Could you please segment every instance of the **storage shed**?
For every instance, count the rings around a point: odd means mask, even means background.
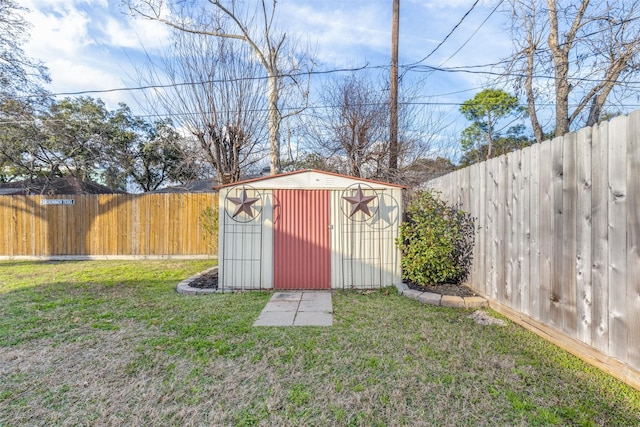
[[[322,171],[304,170],[239,182],[219,187],[219,286],[224,289],[323,289],[378,288],[401,282],[400,254],[395,244],[402,215],[403,186],[361,179]]]

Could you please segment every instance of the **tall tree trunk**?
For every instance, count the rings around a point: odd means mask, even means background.
[[[398,168],[398,43],[399,21],[399,0],[393,0],[392,40],[390,79],[390,126],[389,167],[389,178],[394,179]]]
[[[543,131],[538,119],[535,101],[535,93],[533,87],[533,76],[535,64],[534,63],[534,58],[536,47],[530,32],[530,36],[529,41],[529,46],[526,53],[527,57],[527,63],[525,83],[525,88],[528,112],[535,139],[537,143],[542,143],[544,136]]]
[[[492,136],[493,129],[493,125],[492,120],[490,112],[487,117],[487,153],[485,161],[491,158],[493,141],[493,134]]]
[[[274,175],[278,173],[280,168],[280,146],[279,131],[281,120],[281,115],[278,108],[278,77],[275,72],[269,71],[268,74],[268,93],[269,111],[268,120],[270,147],[270,174]]]
[[[561,136],[568,132],[568,98],[570,89],[567,80],[569,65],[567,54],[569,50],[560,46],[557,10],[556,0],[547,0],[550,28],[548,38],[548,44],[550,48],[553,61],[554,74],[555,80],[555,98],[556,102],[555,109],[555,136]],[[564,47],[567,47],[565,42]]]
[[[576,38],[577,32],[582,24],[583,18],[590,1],[591,0],[582,0],[578,6],[576,7],[577,11],[571,26],[564,35],[564,40],[560,41],[557,6],[557,0],[547,0],[549,21],[549,32],[548,41],[553,61],[555,82],[556,114],[556,121],[555,136],[562,136],[569,132],[569,95],[571,87],[568,81],[569,71],[569,53],[573,47]]]

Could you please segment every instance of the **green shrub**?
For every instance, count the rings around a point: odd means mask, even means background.
[[[202,225],[204,233],[202,237],[208,240],[208,244],[214,254],[218,252],[218,230],[219,222],[218,208],[206,207],[200,214],[200,221]]]
[[[461,284],[468,277],[473,255],[473,249],[475,234],[474,218],[469,214],[461,210],[456,206],[451,206],[432,193],[425,191],[418,195],[409,205],[405,221],[401,224],[399,237],[396,242],[402,254],[403,279],[422,286],[443,283]]]

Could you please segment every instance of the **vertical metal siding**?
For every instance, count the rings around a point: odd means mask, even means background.
[[[348,218],[344,212],[349,212],[349,205],[342,197],[342,191],[333,191],[331,196],[332,208],[331,212],[332,236],[332,260],[331,283],[332,288],[371,288],[388,286],[401,281],[400,257],[395,243],[402,212],[402,195],[401,190],[390,189],[376,190],[378,197],[378,209],[372,217],[366,220],[359,218]]]
[[[238,191],[237,187],[220,191],[219,212],[219,271],[220,283],[223,288],[244,289],[259,289],[268,287],[269,283],[263,280],[264,271],[263,267],[264,261],[265,248],[264,229],[263,223],[269,220],[271,216],[268,207],[263,206],[261,214],[252,221],[244,222],[235,221],[232,217],[234,207],[225,201],[229,192]],[[267,199],[268,194],[262,196]],[[232,192],[232,197],[237,195]]]
[[[278,289],[329,289],[331,279],[329,219],[330,215],[329,198],[329,190],[274,190],[274,206],[275,210],[274,227],[274,287]]]

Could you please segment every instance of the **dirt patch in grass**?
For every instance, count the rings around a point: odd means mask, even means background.
[[[465,285],[458,285],[446,283],[439,284],[433,285],[419,285],[415,283],[411,282],[405,282],[410,289],[416,290],[422,292],[429,292],[438,294],[442,295],[446,295],[464,297],[476,296],[477,294]]]
[[[202,273],[199,277],[195,278],[189,285],[191,287],[203,289],[218,289],[218,268]]]

